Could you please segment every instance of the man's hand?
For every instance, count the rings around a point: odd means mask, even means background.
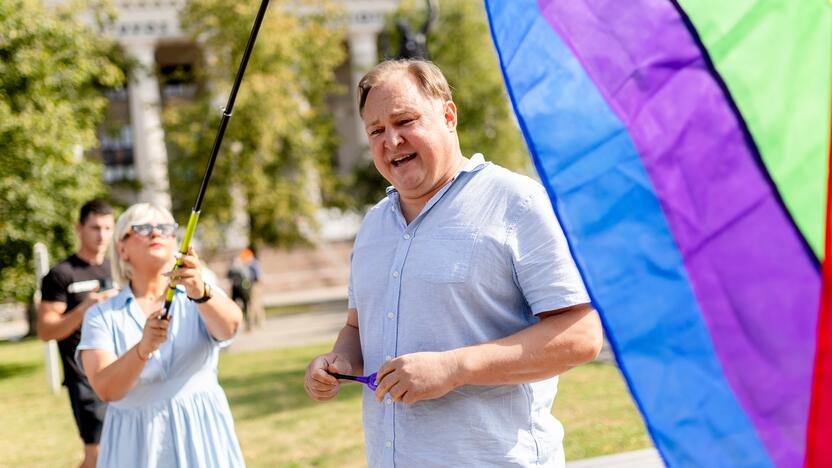
[[[409,404],[419,401],[440,398],[458,386],[459,363],[452,352],[420,352],[401,356],[386,362],[379,370],[377,375],[378,387],[375,392],[377,400],[381,401],[388,392],[394,401]]]
[[[352,370],[351,364],[343,356],[332,352],[315,357],[308,366],[306,370],[304,382],[305,391],[313,400],[322,401],[329,400],[336,396],[340,387],[339,381],[334,377],[327,373],[327,371],[345,374],[351,374]]]
[[[116,289],[110,289],[99,292],[96,288],[96,290],[89,293],[87,295],[81,303],[83,306],[81,310],[84,312],[94,305],[105,301],[117,295],[120,292]]]

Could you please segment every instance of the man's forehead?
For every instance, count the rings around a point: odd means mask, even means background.
[[[364,119],[367,124],[372,124],[383,118],[394,117],[399,115],[422,111],[427,107],[441,106],[441,101],[437,98],[426,95],[416,82],[415,78],[408,74],[404,76],[399,75],[398,78],[389,77],[381,84],[369,91],[364,111]]]
[[[114,216],[111,214],[104,214],[90,213],[84,221],[83,225],[87,225],[91,226],[96,225],[110,225],[114,224]]]

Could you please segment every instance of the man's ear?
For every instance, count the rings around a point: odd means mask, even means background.
[[[452,101],[446,101],[443,106],[444,118],[446,126],[450,131],[455,131],[458,122],[457,117],[457,109],[455,103]]]

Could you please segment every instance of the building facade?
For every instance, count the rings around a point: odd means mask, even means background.
[[[113,186],[114,194],[126,203],[148,202],[171,208],[169,189],[166,146],[160,111],[167,102],[192,97],[196,91],[195,84],[181,79],[183,72],[186,76],[199,59],[199,48],[179,27],[178,12],[185,7],[186,0],[114,0],[114,5],[118,13],[116,21],[106,30],[139,66],[124,89],[109,93],[111,104],[107,121],[107,132],[102,132],[100,149],[105,165],[105,182]],[[354,90],[361,75],[377,62],[378,38],[383,28],[385,16],[397,7],[398,0],[339,0],[347,18],[346,48],[348,52],[347,61],[336,71],[337,79],[346,89]],[[366,150],[365,139],[352,91],[344,96],[335,96],[329,101],[341,142],[336,161],[339,173],[347,173]],[[46,2],[54,4],[61,0]]]

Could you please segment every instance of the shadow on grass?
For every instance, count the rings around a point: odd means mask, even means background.
[[[306,394],[304,388],[304,369],[280,371],[261,372],[243,377],[233,376],[221,378],[220,382],[229,400],[230,405],[235,409],[235,419],[255,419],[263,416],[290,411],[321,404],[309,398]],[[336,401],[343,401],[361,398],[361,385],[346,384],[342,386]]]
[[[8,378],[22,376],[33,373],[35,372],[38,366],[37,364],[27,364],[14,363],[10,364],[0,364],[0,380]]]

